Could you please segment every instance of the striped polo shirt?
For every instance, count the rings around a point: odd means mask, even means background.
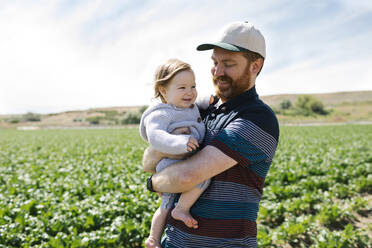
[[[259,204],[263,191],[264,181],[273,159],[279,138],[279,127],[278,122],[272,110],[258,98],[255,87],[235,97],[220,105],[211,104],[202,115],[206,128],[206,135],[202,146],[212,145],[235,160],[237,164],[231,168],[212,178],[210,185],[193,206],[190,211],[192,216],[198,221],[199,229],[192,229],[185,226],[183,222],[175,220],[169,215],[167,221],[167,227],[162,246],[166,248],[217,247],[257,247],[257,228],[256,221],[259,208]]]

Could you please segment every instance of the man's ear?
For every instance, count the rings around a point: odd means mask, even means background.
[[[258,75],[259,71],[260,72],[263,65],[263,61],[260,57],[259,59],[257,59],[251,63],[251,72],[256,75]]]

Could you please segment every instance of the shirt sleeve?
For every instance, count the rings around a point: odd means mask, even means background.
[[[238,118],[230,123],[227,127],[221,130],[211,142],[210,145],[214,146],[233,159],[240,165],[247,167],[262,177],[265,177],[269,168],[275,152],[277,144],[276,139],[249,120],[241,118]]]
[[[146,134],[148,138],[148,142],[157,150],[164,153],[171,154],[182,154],[187,152],[187,145],[190,135],[175,135],[168,133],[167,128],[170,123],[170,117],[165,115],[160,112],[155,111],[149,115],[146,119]]]

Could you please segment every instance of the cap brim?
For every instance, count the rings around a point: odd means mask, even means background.
[[[215,42],[217,43],[207,43],[199,45],[196,49],[199,51],[201,51],[213,49],[216,47],[219,47],[226,50],[239,52],[248,51],[247,49],[243,48],[227,43],[219,42]]]

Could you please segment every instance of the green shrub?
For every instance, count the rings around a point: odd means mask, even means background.
[[[85,120],[82,118],[77,118],[73,119],[73,122],[82,122]]]
[[[313,96],[309,95],[302,95],[297,98],[297,99],[295,103],[296,111],[296,113],[301,115],[308,116],[315,115],[313,114],[327,115],[329,112],[325,110],[325,108],[322,102],[318,99]]]
[[[20,119],[16,118],[12,119],[10,119],[9,122],[13,124],[16,124],[20,122]]]
[[[143,242],[149,234],[153,214],[160,202],[158,196],[146,190],[144,183],[148,174],[143,172],[141,160],[145,149],[148,145],[140,136],[137,128],[120,128],[122,129],[86,130],[38,130],[27,132],[9,129],[0,131],[0,247],[79,247],[83,248],[118,247],[144,247]],[[370,192],[372,179],[372,125],[341,125],[339,126],[317,126],[295,127],[281,126],[281,136],[275,157],[266,178],[264,192],[260,205],[257,223],[258,233],[258,247],[271,247],[348,248],[371,247],[371,240],[368,236],[371,231],[371,225],[367,222],[371,209],[368,196]]]
[[[92,116],[94,117],[89,117],[85,119],[91,124],[96,125],[97,125],[99,124],[102,118],[103,117],[97,116]]]
[[[283,100],[280,104],[280,109],[284,110],[289,109],[292,107],[292,104],[290,100],[286,99],[287,100]]]
[[[323,103],[320,100],[316,100],[312,102],[311,101],[310,107],[312,112],[317,113],[315,114],[326,115],[329,113],[325,110]]]
[[[121,124],[125,125],[128,124],[139,124],[140,122],[141,117],[141,113],[140,112],[136,112],[132,111],[130,112],[126,112],[121,120]]]
[[[26,122],[38,122],[42,119],[40,119],[40,115],[35,114],[31,112],[29,112],[27,113],[22,116],[22,120]]]

